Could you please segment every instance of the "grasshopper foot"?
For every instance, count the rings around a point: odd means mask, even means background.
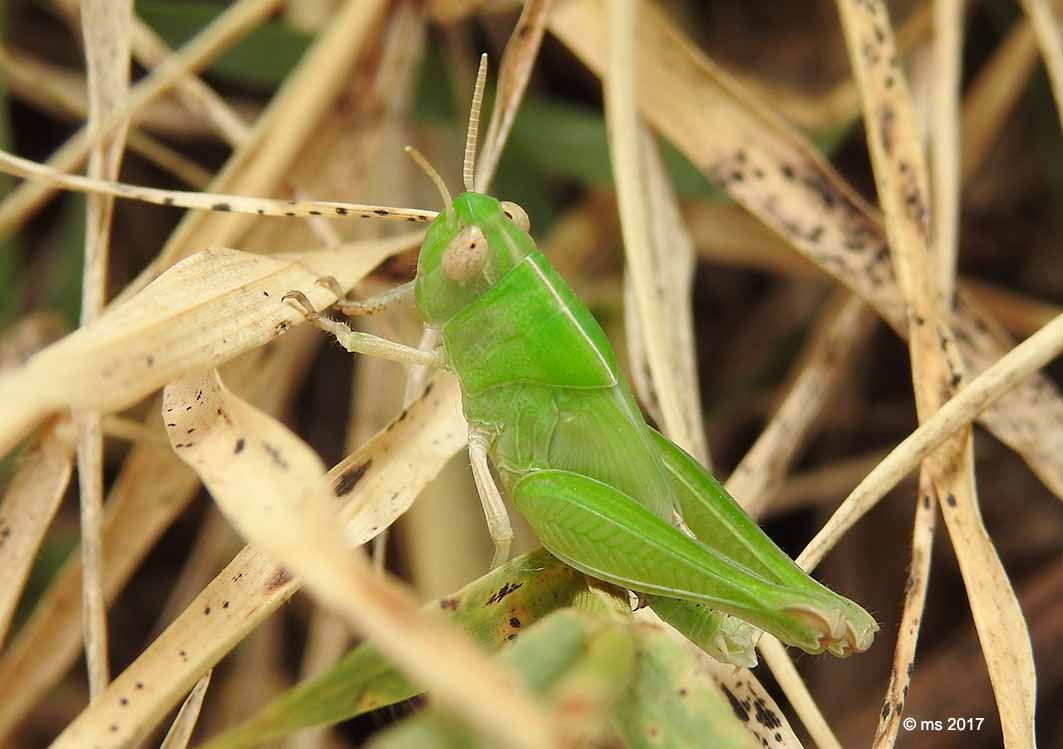
[[[846,616],[845,612],[836,610],[827,614],[821,611],[802,606],[787,608],[786,612],[807,625],[813,641],[800,646],[808,652],[813,653],[829,652],[837,657],[844,657],[867,650],[870,646],[878,629],[877,623],[864,611],[850,612],[851,616]]]
[[[291,290],[282,295],[281,302],[293,301],[308,321],[314,322],[320,319],[320,313],[316,310],[306,294],[301,291],[295,290]]]
[[[754,668],[758,662],[756,651],[755,640],[759,633],[746,623],[734,617],[722,617],[721,628],[714,638],[715,653],[708,649],[705,650],[724,663],[744,668]]]
[[[324,276],[317,279],[315,283],[320,286],[327,289],[336,296],[337,300],[345,300],[347,292],[342,288],[336,278],[332,276]]]

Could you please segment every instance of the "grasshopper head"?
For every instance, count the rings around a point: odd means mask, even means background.
[[[470,191],[461,194],[430,226],[420,251],[416,283],[416,301],[421,314],[428,323],[435,325],[444,323],[463,308],[475,301],[527,256],[536,250],[534,242],[525,230],[527,219],[522,210],[511,204],[501,203],[493,197]]]

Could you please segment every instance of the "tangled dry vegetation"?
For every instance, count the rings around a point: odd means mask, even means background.
[[[232,199],[159,193],[160,206],[59,193],[64,177],[6,157],[0,216],[0,435],[5,487],[0,513],[0,743],[13,747],[249,746],[263,740],[298,747],[463,745],[477,738],[500,745],[765,746],[1051,746],[1062,742],[1063,398],[1058,387],[1062,324],[1063,37],[1057,0],[793,3],[564,0],[526,3],[240,0],[231,4],[142,2],[56,0],[4,6],[0,147],[58,170],[171,190],[282,199],[255,205],[299,217],[246,216]],[[768,637],[754,672],[720,666],[616,596],[549,558],[519,526],[515,562],[484,577],[491,550],[467,461],[456,383],[444,375],[406,409],[399,365],[343,354],[280,298],[299,288],[320,308],[337,298],[314,280],[328,274],[362,297],[411,278],[420,236],[410,225],[327,219],[285,203],[313,199],[425,208],[439,204],[432,186],[401,152],[411,142],[455,185],[475,65],[483,49],[502,64],[479,169],[497,175],[490,192],[525,206],[541,248],[606,327],[649,415],[670,437],[726,476],[729,489],[805,567],[876,614],[882,630],[872,650],[847,660],[792,658]],[[414,344],[420,325],[410,308],[361,319],[364,329]]]

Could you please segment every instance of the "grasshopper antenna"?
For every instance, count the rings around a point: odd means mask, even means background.
[[[432,180],[444,201],[445,209],[449,209],[452,204],[452,199],[443,179],[426,158],[417,149],[412,146],[406,145],[404,150],[427,175]]]
[[[482,104],[487,72],[487,54],[483,53],[481,57],[474,90],[469,120],[463,168],[463,182],[467,191],[474,191],[474,171],[480,112]]]

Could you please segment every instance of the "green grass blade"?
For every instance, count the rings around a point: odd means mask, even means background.
[[[796,742],[782,743],[793,734],[776,712],[776,708],[759,696],[746,700],[745,693],[737,693],[719,678],[719,673],[736,673],[734,668],[720,664],[715,673],[706,667],[708,659],[699,662],[687,645],[659,626],[638,627],[637,681],[615,707],[615,722],[621,735],[623,745],[631,748],[684,749],[691,747],[727,747],[731,749],[758,749],[764,746],[796,746]],[[746,684],[755,693],[760,685]],[[765,723],[772,724],[765,737]],[[761,711],[766,716],[761,724]]]
[[[634,674],[635,655],[634,640],[629,622],[574,609],[556,612],[539,622],[498,657],[521,675],[527,687],[557,706],[566,739],[563,745],[584,746],[589,738],[602,738],[602,728],[608,729],[610,709],[627,687]],[[440,708],[430,708],[380,735],[371,745],[372,749],[412,749],[429,746],[463,748],[486,746],[465,726]]]
[[[325,673],[289,689],[244,722],[209,741],[203,749],[239,749],[281,739],[305,728],[339,722],[380,707],[396,703],[419,694],[421,689],[407,680],[371,645],[363,644],[350,652]],[[556,609],[566,606],[587,587],[582,575],[557,561],[544,550],[540,549],[518,558],[477,580],[453,595],[428,604],[425,608],[451,620],[471,634],[478,643],[488,651],[497,651],[524,629]]]

